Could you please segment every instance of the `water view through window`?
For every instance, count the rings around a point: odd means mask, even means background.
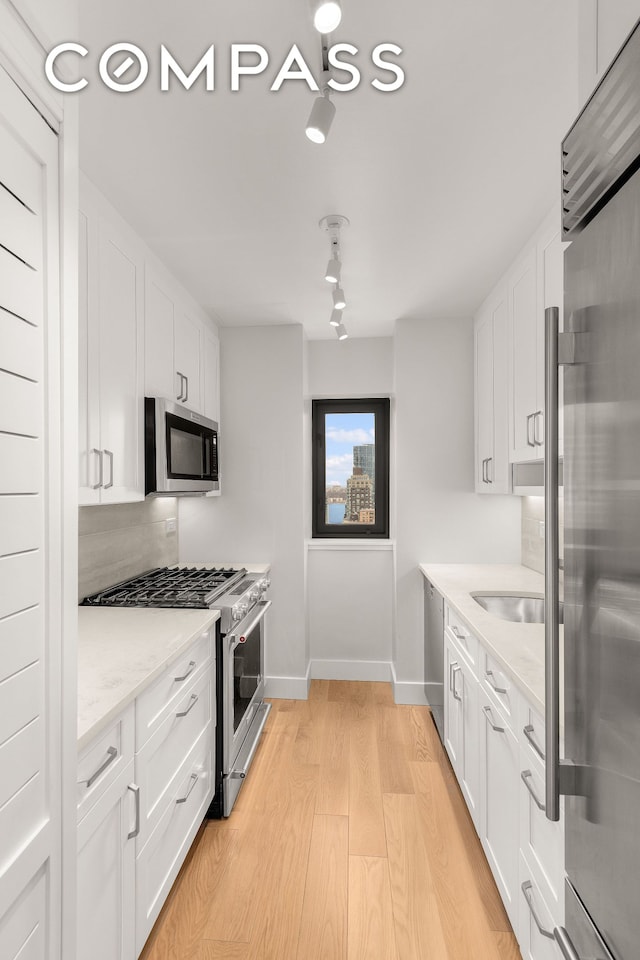
[[[325,464],[326,524],[346,526],[370,525],[375,523],[375,412],[353,413],[333,413],[325,415],[325,440],[326,460]]]

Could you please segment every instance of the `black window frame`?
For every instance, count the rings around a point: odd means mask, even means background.
[[[312,399],[312,538],[317,539],[327,538],[334,539],[389,539],[390,399],[378,397],[361,399]],[[326,519],[326,440],[325,433],[326,415],[334,413],[373,413],[375,418],[375,523],[351,525],[329,524]]]

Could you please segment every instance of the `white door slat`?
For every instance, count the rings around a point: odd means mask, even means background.
[[[42,715],[43,711],[44,690],[43,681],[43,668],[39,661],[18,673],[11,676],[0,684],[0,695],[2,699],[3,709],[0,715],[0,747],[28,724]],[[2,757],[0,753],[0,766],[2,762]]]
[[[9,557],[0,558],[0,583],[3,589],[0,593],[0,617],[5,617],[43,602],[44,597],[43,558],[42,551],[35,551],[31,553],[13,555]]]
[[[0,766],[5,773],[0,781],[0,807],[10,800],[37,772],[44,767],[44,725],[40,717],[25,726],[15,735],[0,746]]]
[[[32,268],[41,269],[42,233],[42,219],[26,207],[0,184],[0,245],[28,263]]]
[[[46,956],[45,933],[47,918],[47,887],[46,868],[42,868],[39,877],[34,878],[29,886],[12,906],[8,914],[4,917],[0,930],[0,956],[5,960],[35,960]]]
[[[44,639],[44,619],[42,607],[36,607],[0,620],[0,682],[40,659],[43,655]]]
[[[42,500],[39,496],[9,496],[0,498],[0,557],[35,549],[41,548],[43,544],[44,522]]]
[[[43,278],[42,273],[27,266],[7,251],[0,247],[0,307],[35,325],[40,325],[42,321],[43,307]]]
[[[44,415],[42,397],[42,385],[4,372],[0,371],[0,431],[30,437],[37,437],[42,436]]]
[[[0,308],[0,369],[34,380],[42,380],[43,372],[43,352],[42,333],[41,329],[32,325]]]
[[[13,436],[6,434],[0,434],[0,463],[3,467],[0,471],[0,495],[9,494],[31,494],[40,492],[43,488],[43,474],[42,445],[40,440]]]
[[[25,147],[20,144],[11,132],[0,124],[0,180],[20,201],[28,206],[34,213],[39,214],[42,208],[42,199],[43,181],[42,168]]]
[[[44,770],[40,770],[0,811],[0,835],[3,839],[0,855],[0,875],[6,872],[19,856],[34,835],[35,831],[48,817],[44,779]],[[23,960],[22,953],[19,960]]]

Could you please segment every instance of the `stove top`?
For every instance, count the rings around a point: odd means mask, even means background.
[[[165,567],[152,570],[106,589],[84,599],[81,604],[95,606],[194,608],[208,608],[219,597],[238,581],[242,580],[246,574],[246,569],[222,568],[210,568]]]

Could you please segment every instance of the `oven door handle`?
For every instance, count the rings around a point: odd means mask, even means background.
[[[238,624],[233,633],[227,635],[230,651],[233,651],[238,644],[245,642],[247,636],[255,627],[264,616],[272,604],[271,600],[259,601],[248,616]]]

